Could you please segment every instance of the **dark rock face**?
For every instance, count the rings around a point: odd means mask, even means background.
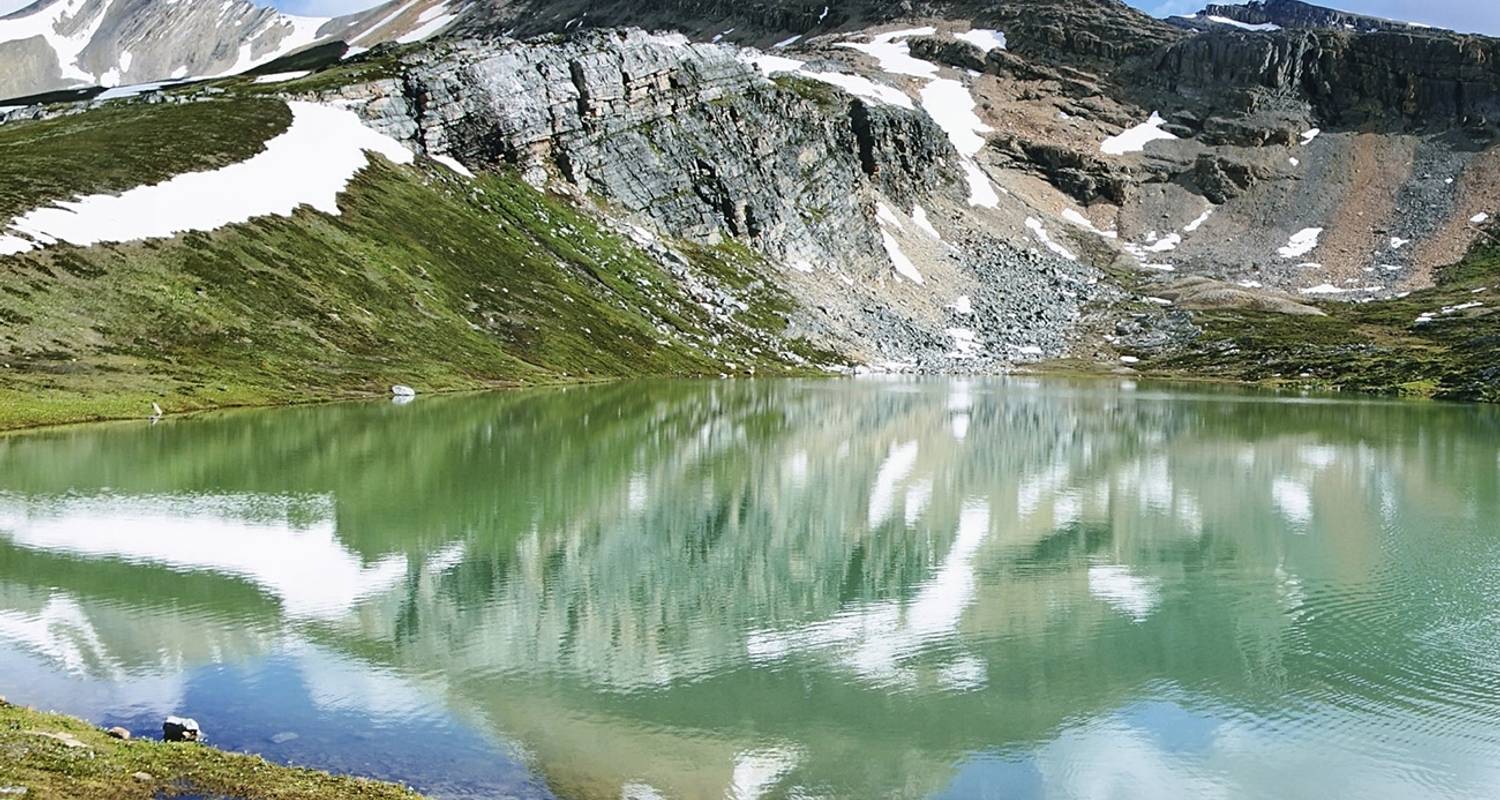
[[[1209,33],[1190,37],[1164,48],[1141,81],[1187,97],[1243,107],[1273,104],[1304,108],[1325,123],[1354,126],[1425,128],[1486,124],[1500,117],[1500,40],[1476,37],[1385,32],[1362,34],[1334,31],[1285,31],[1274,34]],[[1253,97],[1233,99],[1232,95],[1250,93]]]
[[[1116,203],[1123,203],[1129,190],[1138,181],[1127,168],[1103,159],[1084,155],[1073,149],[1012,136],[997,140],[991,144],[997,151],[1009,157],[1013,166],[1040,174],[1056,187],[1084,205],[1103,199]]]

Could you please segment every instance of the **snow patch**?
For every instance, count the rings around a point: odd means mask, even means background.
[[[1269,32],[1282,30],[1280,26],[1273,23],[1266,23],[1254,24],[1246,23],[1226,17],[1214,15],[1209,15],[1205,18],[1217,24],[1229,26],[1248,31],[1261,32]]]
[[[1102,154],[1118,156],[1133,152],[1141,152],[1147,143],[1158,140],[1174,140],[1178,137],[1161,129],[1165,121],[1158,112],[1153,112],[1147,122],[1135,126],[1105,140],[1100,147]]]
[[[784,49],[798,42],[803,37],[799,34],[780,41],[773,45],[773,49]]]
[[[753,64],[767,77],[780,73],[793,73],[799,76],[832,85],[860,98],[908,109],[914,108],[914,104],[908,95],[898,89],[875,82],[866,77],[832,72],[815,72],[804,69],[805,62],[795,59],[767,54],[752,54],[748,51],[740,56],[743,62]]]
[[[1283,258],[1298,258],[1314,250],[1318,245],[1320,236],[1324,232],[1324,228],[1305,228],[1291,236],[1287,245],[1278,249],[1278,254]]]
[[[1301,134],[1301,142],[1304,146],[1309,144],[1321,134],[1321,128],[1313,128],[1305,131]]]
[[[311,70],[304,70],[291,72],[268,74],[255,77],[252,83],[259,84],[270,84],[286,82],[304,77],[311,74]]]
[[[935,240],[942,241],[941,235],[932,225],[927,212],[921,205],[914,205],[912,209],[911,216],[914,224],[922,231],[930,236]]]
[[[1470,218],[1470,222],[1476,224],[1482,224],[1486,222],[1490,219],[1490,214],[1482,212]]]
[[[958,314],[963,315],[970,315],[974,312],[971,300],[967,295],[961,295],[951,304],[948,307]]]
[[[1191,233],[1195,232],[1211,217],[1215,210],[1212,206],[1182,229],[1186,233]]]
[[[468,178],[474,178],[475,174],[457,160],[448,154],[431,155],[432,159],[445,166],[456,173]]]
[[[1399,250],[1410,242],[1412,240],[1392,236],[1389,241],[1390,249],[1395,250]]]
[[[992,50],[999,49],[1006,49],[1006,37],[1004,33],[996,30],[986,29],[972,29],[972,30],[954,35],[956,39],[970,43],[987,53]]]
[[[413,154],[393,139],[364,126],[353,111],[306,102],[288,102],[294,119],[286,131],[266,141],[264,151],[245,161],[216,170],[181,174],[161,183],[137,187],[120,194],[92,195],[33,210],[9,222],[11,232],[48,245],[60,240],[79,246],[170,237],[189,231],[207,231],[266,215],[289,216],[302,205],[332,215],[340,214],[337,199],[354,175],[368,164],[367,150],[401,164],[412,163]],[[15,252],[16,243],[10,240],[8,248]]]
[[[895,238],[882,229],[882,243],[898,274],[919,285],[923,284],[923,277],[914,265],[901,249]]]
[[[1034,217],[1028,217],[1025,222],[1026,226],[1045,247],[1054,253],[1069,260],[1078,261],[1078,257],[1059,244],[1053,241],[1040,220]]]
[[[931,26],[894,31],[874,36],[869,43],[841,42],[838,46],[856,50],[876,59],[881,70],[891,73],[929,79],[937,77],[938,67],[929,61],[911,57],[908,43],[900,40],[916,36],[931,36],[937,31]]]
[[[1096,227],[1092,221],[1076,210],[1069,208],[1063,211],[1061,216],[1065,220],[1100,236],[1112,239],[1117,238],[1118,234],[1116,231],[1108,230],[1103,230]]]
[[[419,16],[417,22],[417,27],[397,38],[396,42],[404,44],[422,41],[434,35],[457,19],[458,15],[453,13],[444,13],[448,10],[446,4],[439,4],[428,9]]]

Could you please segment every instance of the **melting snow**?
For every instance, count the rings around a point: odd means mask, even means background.
[[[1106,139],[1100,146],[1101,153],[1115,156],[1142,151],[1147,143],[1158,140],[1174,140],[1176,136],[1161,129],[1165,121],[1158,112],[1153,112],[1147,122],[1137,125],[1115,136]]]
[[[968,89],[956,80],[938,79],[931,82],[920,91],[922,106],[948,135],[955,148],[962,157],[971,158],[983,149],[986,140],[980,134],[993,130],[975,114],[975,102]]]
[[[162,81],[115,87],[108,89],[95,97],[95,101],[104,101],[127,98],[158,90],[164,87],[174,85],[181,82],[176,80]]]
[[[1249,31],[1263,32],[1280,31],[1281,27],[1273,23],[1266,23],[1254,24],[1246,23],[1226,17],[1214,15],[1207,15],[1207,19],[1217,24],[1229,26]]]
[[[447,167],[453,171],[465,177],[471,178],[475,177],[474,173],[457,160],[448,154],[431,155],[433,160]]]
[[[971,205],[977,207],[994,208],[999,205],[999,196],[990,180],[977,163],[971,160],[966,159],[961,163],[969,188],[969,201]]]
[[[296,71],[263,75],[254,78],[253,83],[258,84],[270,84],[286,82],[304,77],[312,73],[309,69],[308,70]]]
[[[915,266],[901,249],[896,239],[887,232],[882,230],[882,243],[898,274],[920,285],[924,282],[922,276]]]
[[[928,61],[911,57],[908,43],[899,40],[916,36],[931,36],[937,31],[932,27],[921,27],[890,32],[874,36],[869,43],[843,42],[838,46],[853,49],[875,58],[882,70],[891,73],[931,79],[937,76],[938,69],[936,65]]]
[[[424,40],[435,34],[455,20],[458,15],[453,13],[443,13],[447,11],[446,4],[439,4],[428,9],[419,16],[417,27],[396,39],[398,43],[411,43]]]
[[[1076,210],[1069,208],[1063,211],[1061,216],[1067,221],[1105,238],[1117,238],[1118,234],[1116,231],[1103,230],[1096,227],[1092,221]]]
[[[402,164],[411,163],[413,154],[396,141],[363,125],[353,111],[305,102],[289,102],[294,119],[286,131],[268,140],[263,151],[247,160],[216,170],[181,174],[158,184],[137,187],[117,195],[92,195],[31,211],[10,221],[9,230],[45,244],[63,241],[80,246],[170,237],[186,231],[207,231],[266,215],[288,216],[303,204],[328,214],[338,215],[337,198],[357,172],[368,164],[367,150]],[[18,253],[16,236],[0,237],[0,250]]]
[[[963,33],[955,34],[955,38],[973,44],[986,53],[995,49],[1006,49],[1006,35],[1002,32],[989,29],[974,29]]]
[[[1319,239],[1324,230],[1323,228],[1306,228],[1291,236],[1287,245],[1278,249],[1278,254],[1284,258],[1298,258],[1310,252],[1318,246]]]
[[[936,240],[942,241],[940,234],[932,225],[929,217],[925,209],[919,205],[914,205],[911,214],[914,224],[921,230]]]
[[[858,97],[908,109],[915,108],[912,100],[903,92],[895,88],[877,83],[862,76],[828,72],[814,72],[804,69],[805,62],[795,59],[767,54],[741,55],[743,61],[754,64],[767,77],[777,73],[793,73],[803,77],[832,85]]]
[[[1033,217],[1028,217],[1025,222],[1026,227],[1031,230],[1037,239],[1048,249],[1058,255],[1069,260],[1078,261],[1077,256],[1069,251],[1061,245],[1053,241],[1040,220]]]
[[[1211,207],[1201,215],[1183,228],[1183,232],[1190,233],[1195,232],[1211,217],[1215,210]]]

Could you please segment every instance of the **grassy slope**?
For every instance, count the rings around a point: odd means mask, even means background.
[[[395,382],[435,390],[639,375],[719,375],[731,363],[765,373],[796,368],[772,355],[790,344],[778,341],[791,300],[762,284],[732,278],[753,255],[733,247],[690,250],[699,273],[752,303],[730,323],[692,303],[655,261],[566,202],[540,194],[510,175],[486,175],[473,182],[425,160],[399,168],[382,161],[361,173],[341,199],[340,217],[300,210],[293,218],[268,217],[201,235],[84,249],[61,246],[0,260],[0,428],[147,414],[154,399],[171,412],[229,405],[284,403],[383,393]],[[201,168],[246,157],[286,124],[286,107],[273,100],[241,98],[174,106],[134,104],[50,121],[0,126],[0,146],[25,157],[0,167],[7,208],[28,207],[74,192],[122,189],[188,168]],[[141,141],[177,141],[159,161],[139,156],[134,146]],[[99,159],[99,152],[131,155]]]
[[[5,788],[24,787],[29,800],[124,800],[191,795],[225,796],[246,800],[413,800],[419,796],[405,787],[270,764],[259,757],[222,751],[205,745],[140,741],[119,741],[77,718],[45,713],[0,701],[0,795]],[[144,772],[150,778],[133,776]]]
[[[1440,272],[1435,287],[1415,292],[1406,297],[1362,304],[1335,302],[1320,303],[1327,317],[1297,317],[1263,312],[1237,311],[1194,312],[1194,320],[1204,332],[1186,349],[1159,355],[1142,353],[1142,371],[1178,377],[1203,377],[1274,384],[1292,384],[1316,388],[1495,402],[1500,402],[1500,303],[1500,246],[1487,242],[1475,246],[1464,260]],[[1423,325],[1416,322],[1421,314],[1475,302],[1483,306],[1445,315]]]

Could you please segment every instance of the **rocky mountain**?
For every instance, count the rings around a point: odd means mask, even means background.
[[[1256,22],[1205,10],[1202,25],[1166,24],[1112,0],[873,3],[503,0],[452,7],[412,0],[268,41],[218,45],[223,59],[256,73],[0,109],[0,258],[7,262],[0,299],[0,356],[19,374],[7,384],[77,399],[130,363],[128,389],[187,407],[376,391],[394,381],[438,388],[618,375],[837,372],[984,372],[1043,368],[1195,376],[1497,399],[1500,373],[1486,293],[1500,288],[1489,222],[1500,210],[1495,40],[1424,29]],[[119,65],[104,44],[70,63]],[[1288,4],[1268,2],[1245,11],[1287,13]],[[141,154],[126,141],[173,142]]]
[[[0,98],[25,96],[74,86],[112,86],[237,74],[320,42],[342,41],[358,48],[388,41],[415,41],[438,32],[458,16],[443,0],[394,0],[360,13],[337,18],[295,17],[245,0],[41,0],[0,20]]]
[[[1210,4],[1196,19],[1215,17],[1246,25],[1259,26],[1274,25],[1282,28],[1343,30],[1364,33],[1383,31],[1409,31],[1415,29],[1427,29],[1429,26],[1352,13],[1319,6],[1297,0],[1254,0],[1244,4]]]

